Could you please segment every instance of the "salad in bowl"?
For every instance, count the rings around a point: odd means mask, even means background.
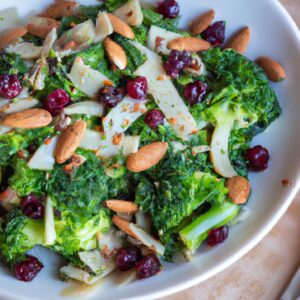
[[[36,246],[42,246],[62,257],[65,265],[59,270],[62,280],[72,279],[91,285],[115,270],[126,272],[126,283],[156,275],[163,269],[163,261],[176,262],[179,257],[188,261],[204,242],[213,248],[227,240],[231,227],[242,220],[241,214],[246,206],[251,192],[251,185],[247,177],[249,171],[264,171],[269,165],[269,151],[262,145],[248,146],[254,136],[268,128],[280,115],[281,109],[275,93],[269,85],[270,81],[278,82],[286,78],[284,68],[275,60],[266,56],[260,57],[254,62],[243,55],[250,40],[250,27],[241,28],[234,36],[225,41],[226,22],[215,18],[217,12],[210,10],[192,21],[188,30],[178,29],[180,8],[176,0],[165,0],[150,8],[142,6],[139,0],[108,0],[99,6],[84,6],[72,1],[63,1],[54,3],[38,15],[31,17],[25,27],[10,28],[0,33],[0,102],[1,118],[0,125],[1,207],[0,247],[1,259],[18,280],[30,281],[43,269],[43,262],[29,252]]]

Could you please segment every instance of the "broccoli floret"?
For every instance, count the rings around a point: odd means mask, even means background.
[[[15,74],[22,75],[26,73],[29,69],[24,60],[19,55],[12,53],[1,53],[0,56],[0,75],[9,74]]]
[[[14,170],[14,174],[9,178],[9,184],[18,194],[18,196],[23,197],[28,195],[32,193],[38,196],[44,195],[45,179],[45,172],[38,170],[34,170],[29,168],[26,161],[20,158],[15,157],[13,161],[12,166]]]
[[[127,0],[106,0],[104,4],[104,8],[110,12],[111,12],[115,10],[121,6],[125,3],[126,3]]]
[[[6,217],[6,223],[3,230],[1,234],[1,243],[0,247],[1,251],[1,255],[6,263],[11,264],[19,260],[23,259],[26,252],[33,248],[37,245],[43,245],[44,241],[44,221],[34,220],[25,216],[18,208],[14,208]]]

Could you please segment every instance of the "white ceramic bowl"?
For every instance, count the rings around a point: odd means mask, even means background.
[[[224,269],[237,260],[259,242],[271,229],[287,209],[293,199],[300,184],[300,93],[299,89],[300,77],[300,35],[298,29],[286,12],[276,0],[254,0],[250,1],[242,0],[179,0],[182,17],[181,21],[183,26],[200,13],[212,8],[217,12],[216,20],[227,20],[227,37],[236,30],[245,25],[250,26],[252,34],[251,42],[246,54],[251,60],[261,55],[268,55],[283,63],[289,77],[284,82],[272,85],[277,93],[283,109],[282,115],[267,131],[255,138],[253,144],[262,144],[270,150],[271,156],[270,167],[264,172],[250,175],[253,191],[248,207],[251,211],[250,217],[244,222],[232,228],[229,239],[223,244],[213,249],[202,248],[191,263],[173,264],[166,264],[163,272],[158,276],[142,281],[138,281],[127,286],[119,287],[110,281],[106,283],[92,294],[89,299],[105,300],[110,299],[152,299],[180,291],[207,279]],[[0,268],[0,299],[40,299],[47,300],[66,299],[61,297],[61,292],[67,285],[58,279],[59,262],[55,256],[44,250],[35,250],[35,254],[44,262],[45,268],[32,283],[23,283],[17,280],[4,268]],[[1,0],[0,5],[0,11],[7,8],[16,7],[22,17],[27,16],[47,5],[52,0]],[[282,187],[281,179],[288,179],[294,183],[292,187]],[[16,22],[11,17],[5,18],[6,25]],[[87,3],[94,0],[81,1]]]

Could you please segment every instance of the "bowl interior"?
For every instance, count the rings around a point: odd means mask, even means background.
[[[271,85],[276,91],[283,109],[282,116],[266,131],[255,138],[252,144],[262,144],[270,150],[271,157],[270,168],[265,172],[249,175],[253,188],[251,198],[247,206],[250,211],[250,218],[232,228],[227,242],[213,249],[202,247],[191,263],[165,264],[164,272],[157,276],[144,281],[136,282],[127,286],[117,287],[114,281],[106,281],[90,295],[89,299],[129,299],[147,298],[151,299],[178,291],[204,280],[220,271],[235,261],[253,247],[275,224],[285,211],[291,202],[299,186],[300,166],[300,136],[299,132],[300,120],[300,102],[298,98],[298,86],[300,79],[300,43],[299,32],[286,13],[276,1],[269,0],[251,1],[227,0],[222,1],[216,0],[179,0],[181,8],[181,23],[183,27],[199,14],[213,8],[216,12],[216,20],[227,20],[226,37],[244,25],[248,25],[251,29],[251,43],[245,55],[252,59],[262,55],[267,55],[276,59],[283,64],[289,77],[284,82]],[[45,263],[45,267],[38,278],[31,283],[23,283],[15,280],[5,268],[0,268],[1,296],[6,299],[60,299],[62,290],[68,285],[58,280],[57,272],[60,264],[55,255],[45,250],[35,249],[35,254]],[[12,0],[0,2],[0,16],[4,16],[4,21],[0,22],[0,29],[8,26],[20,24],[30,15],[38,11],[52,1],[48,0]],[[290,187],[283,187],[281,183],[282,179],[288,179],[294,184]],[[21,18],[17,19],[13,17],[17,10]],[[16,10],[6,10],[4,14],[1,11],[15,6]],[[79,1],[85,3],[96,3],[92,1]]]

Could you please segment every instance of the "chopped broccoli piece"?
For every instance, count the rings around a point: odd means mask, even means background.
[[[24,60],[19,55],[12,53],[1,53],[0,56],[0,75],[11,74],[15,74],[22,75],[26,73],[29,69]]]
[[[111,12],[117,9],[123,5],[123,4],[127,2],[127,0],[106,0],[104,4],[104,8],[110,12]]]
[[[135,39],[139,42],[144,45],[146,45],[147,41],[148,29],[145,25],[141,24],[143,25],[136,26],[132,28],[134,32],[135,36]]]

